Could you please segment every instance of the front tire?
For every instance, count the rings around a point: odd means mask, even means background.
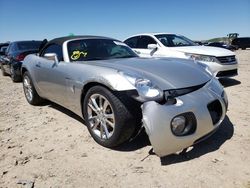
[[[113,92],[102,86],[94,86],[88,90],[84,99],[83,106],[83,113],[85,120],[86,124],[91,135],[97,143],[105,147],[114,147],[121,144],[129,139],[132,135],[136,127],[136,120],[130,112],[126,106]]]
[[[30,74],[26,71],[23,75],[23,88],[26,99],[27,100],[29,104],[33,105],[37,105],[41,104],[44,100],[40,97],[36,91],[32,81],[31,78]]]

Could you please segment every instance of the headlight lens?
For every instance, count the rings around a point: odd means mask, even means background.
[[[198,61],[213,62],[219,63],[219,62],[216,57],[212,56],[203,55],[195,54],[185,53],[185,55],[191,59]]]
[[[120,73],[133,85],[134,85],[137,91],[141,98],[140,100],[157,100],[157,101],[163,98],[163,92],[149,80],[136,75],[129,74],[121,72]]]

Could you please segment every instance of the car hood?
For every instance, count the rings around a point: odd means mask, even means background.
[[[172,58],[128,58],[124,59],[120,58],[120,59],[105,60],[82,62],[81,63],[91,64],[92,65],[115,69],[129,75],[135,75],[141,77],[146,78],[150,80],[158,87],[163,90],[182,88],[184,88],[202,84],[210,80],[212,76],[206,72],[202,66],[198,64],[191,60]]]
[[[189,46],[187,47],[174,47],[170,48],[173,49],[177,51],[188,53],[196,54],[207,55],[220,57],[218,56],[230,56],[235,55],[232,51],[225,49],[217,47],[205,46]]]

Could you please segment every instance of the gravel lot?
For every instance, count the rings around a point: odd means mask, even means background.
[[[118,187],[224,187],[243,187],[250,188],[250,68],[250,50],[240,50],[236,52],[239,62],[239,75],[231,79],[221,80],[229,97],[229,110],[226,117],[219,130],[214,135],[204,142],[194,146],[186,155],[172,155],[162,158],[149,154],[151,147],[145,134],[141,134],[137,139],[114,150],[102,147],[93,141],[81,119],[69,111],[55,104],[51,103],[36,107],[28,104],[24,96],[21,83],[13,83],[9,77],[0,76],[0,187]]]

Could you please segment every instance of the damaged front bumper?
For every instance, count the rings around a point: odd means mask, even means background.
[[[225,93],[222,87],[216,78],[212,78],[205,86],[193,92],[176,98],[177,102],[171,105],[163,104],[163,105],[153,101],[143,103],[142,107],[143,117],[143,125],[145,128],[155,153],[160,157],[168,155],[177,152],[194,144],[201,140],[201,138],[215,131],[219,126],[223,120],[225,116],[227,108],[228,101]],[[171,129],[171,123],[174,117],[187,113],[192,113],[196,120],[195,130],[190,134],[183,136],[178,136],[174,135]],[[219,118],[215,119],[213,116],[217,109],[220,109]]]

